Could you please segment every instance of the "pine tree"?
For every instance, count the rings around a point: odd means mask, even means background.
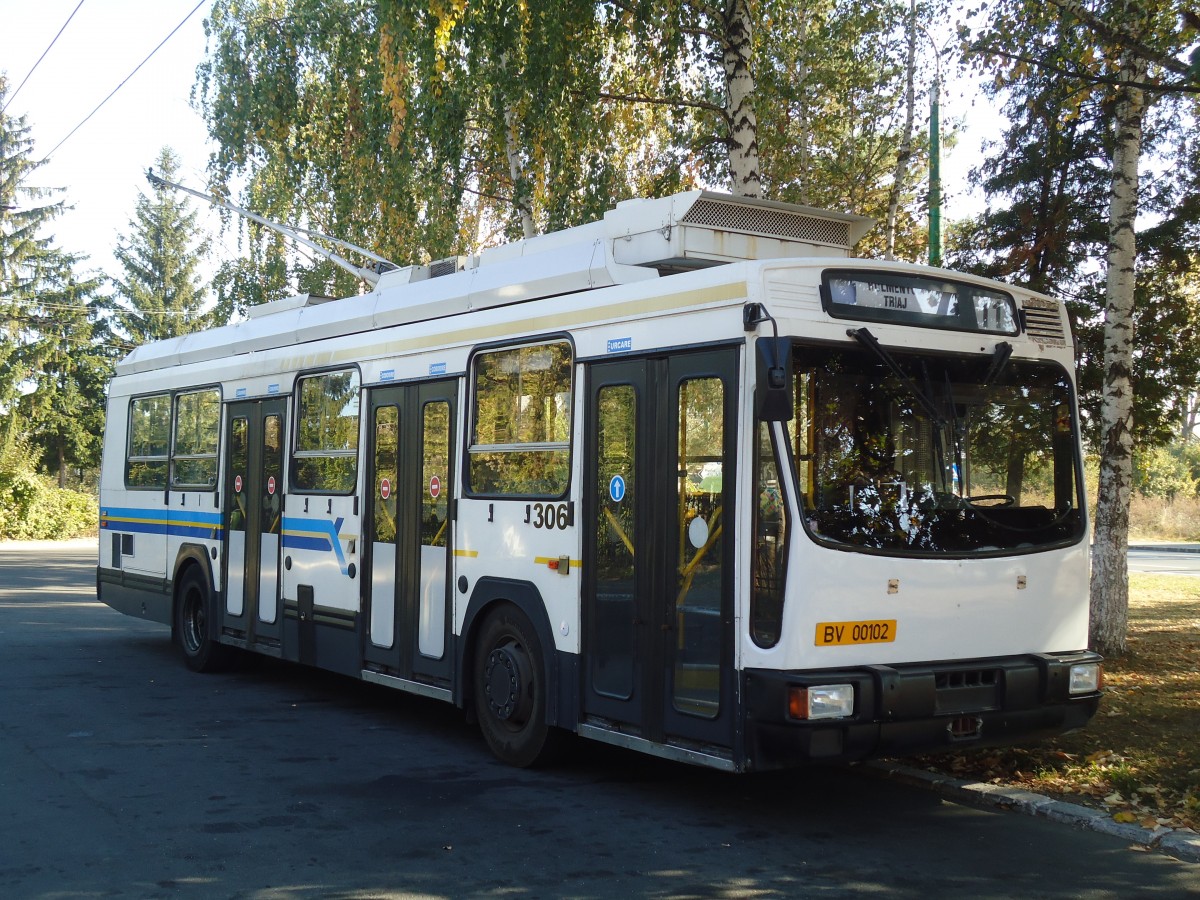
[[[42,468],[56,476],[60,488],[68,486],[68,469],[89,470],[99,466],[104,423],[105,391],[119,348],[109,341],[110,334],[99,297],[101,278],[93,276],[78,277],[76,270],[83,260],[70,254],[57,253],[40,269],[36,300],[27,308],[29,335],[15,354],[25,375],[21,394],[15,405],[29,446],[41,451]]]
[[[124,277],[110,279],[115,293],[112,315],[118,329],[135,345],[188,333],[206,327],[209,319],[204,310],[208,290],[198,269],[210,250],[210,240],[197,224],[198,214],[185,197],[181,198],[170,188],[155,186],[150,197],[140,191],[129,233],[119,240],[114,254],[124,271]],[[177,181],[179,161],[172,149],[164,147],[153,168],[164,179]]]
[[[90,468],[98,465],[106,382],[111,370],[111,352],[106,324],[101,320],[96,301],[99,279],[75,274],[83,260],[56,247],[44,228],[64,209],[64,201],[42,202],[55,192],[27,183],[40,164],[32,160],[33,144],[25,118],[9,118],[0,113],[0,408],[5,412],[0,454],[17,445],[41,451],[44,467],[58,474],[60,486],[65,483],[67,466]],[[6,84],[0,76],[0,108],[4,103]]]
[[[29,317],[30,304],[36,299],[39,287],[38,279],[47,261],[55,252],[50,239],[43,235],[43,228],[64,210],[64,201],[46,202],[53,192],[29,185],[28,178],[42,164],[32,160],[33,144],[25,117],[10,117],[0,112],[0,408],[9,410],[27,373],[22,370],[17,350],[29,339],[31,323]],[[12,438],[15,419],[9,415],[6,429],[0,440],[5,446]],[[0,74],[0,108],[4,107],[8,81]]]

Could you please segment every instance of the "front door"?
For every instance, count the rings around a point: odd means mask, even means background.
[[[367,662],[398,678],[448,684],[451,673],[450,633],[451,625],[451,515],[455,410],[457,382],[448,380],[372,389],[368,406],[371,431],[367,478],[369,496],[365,518],[368,575],[364,578],[368,624],[364,652]]]
[[[226,414],[227,435],[224,495],[226,583],[223,628],[253,645],[278,648],[282,637],[279,595],[279,556],[284,477],[284,444],[286,433],[286,401],[277,399],[231,403]]]
[[[584,561],[584,712],[655,742],[679,738],[730,747],[733,739],[733,566],[737,352],[721,350],[659,358],[626,360],[591,365],[588,383],[588,451],[585,481],[586,522],[590,523]]]

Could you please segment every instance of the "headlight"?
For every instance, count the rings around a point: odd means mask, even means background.
[[[1099,690],[1101,678],[1101,669],[1099,663],[1085,663],[1073,665],[1070,670],[1069,694],[1073,695],[1089,693],[1093,693]]]
[[[838,684],[807,687],[791,687],[788,693],[788,711],[791,718],[805,720],[845,718],[854,714],[854,686],[850,684]]]

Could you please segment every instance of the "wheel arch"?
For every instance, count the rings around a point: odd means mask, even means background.
[[[179,547],[173,569],[170,592],[172,602],[171,611],[172,638],[176,640],[178,623],[177,608],[180,601],[180,585],[190,570],[198,569],[205,580],[209,595],[210,603],[214,604],[213,612],[217,614],[220,610],[216,603],[217,595],[213,571],[208,548],[201,544],[185,543]],[[210,637],[215,640],[220,631],[218,624],[218,615],[209,616],[209,627]]]
[[[575,730],[575,704],[572,700],[575,694],[570,668],[563,664],[563,655],[556,650],[553,634],[540,591],[530,582],[485,575],[476,582],[467,606],[456,662],[455,683],[460,686],[456,704],[470,710],[473,690],[473,663],[475,646],[479,633],[479,627],[489,611],[504,603],[508,603],[518,608],[532,625],[542,649],[544,675],[549,688],[546,698],[546,724]]]

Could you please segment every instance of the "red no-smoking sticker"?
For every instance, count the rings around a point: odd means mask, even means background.
[[[274,476],[269,476],[267,484],[267,490],[269,495],[273,495],[275,493],[276,483]]]
[[[431,477],[429,484],[429,493],[432,498],[437,498],[440,494],[441,487],[440,478],[436,475]]]
[[[382,499],[386,500],[389,498],[391,491],[391,484],[389,479],[385,478],[381,480],[380,487],[380,495]]]
[[[237,475],[235,478],[234,483],[235,492],[239,493],[242,491],[243,483],[241,475]]]

